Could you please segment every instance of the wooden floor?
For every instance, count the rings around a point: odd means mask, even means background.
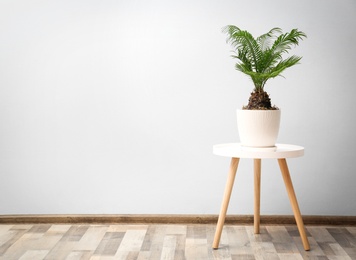
[[[261,226],[261,235],[253,235],[253,226],[225,225],[222,235],[220,247],[217,251],[211,249],[212,242],[216,225],[68,225],[37,224],[35,225],[0,225],[0,259],[96,259],[191,259],[195,260],[218,259],[289,259],[356,259],[356,227],[324,226],[306,226],[307,234],[312,249],[308,252],[304,251],[300,239],[296,226]]]

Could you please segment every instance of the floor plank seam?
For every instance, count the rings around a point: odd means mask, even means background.
[[[293,225],[261,225],[260,234],[254,234],[254,225],[224,225],[219,250],[213,250],[212,245],[216,225],[210,224],[181,224],[137,225],[129,224],[121,225],[55,224],[0,224],[0,259],[88,259],[92,260],[101,259],[189,259],[197,260],[216,259],[313,259],[321,260],[334,259],[356,259],[356,226],[306,226],[306,232],[311,245],[311,251],[304,251],[297,227]]]

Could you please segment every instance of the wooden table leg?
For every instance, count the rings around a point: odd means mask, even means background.
[[[297,200],[293,186],[289,171],[287,164],[286,159],[282,158],[283,159],[278,159],[278,161],[280,168],[285,184],[287,190],[291,205],[293,210],[297,225],[301,238],[304,248],[306,251],[310,250],[310,247],[308,239],[306,235],[304,224],[301,215]]]
[[[229,202],[231,195],[232,190],[239,162],[239,158],[232,158],[228,175],[228,178],[225,189],[223,199],[219,216],[215,234],[213,244],[213,249],[218,249],[222,231],[225,220],[226,215]]]
[[[255,234],[259,234],[260,232],[260,192],[261,172],[261,159],[254,159],[254,232]]]

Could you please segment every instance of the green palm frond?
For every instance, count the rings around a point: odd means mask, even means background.
[[[301,59],[302,58],[294,55],[292,56],[279,62],[276,66],[271,68],[268,72],[269,75],[270,73],[270,78],[272,78],[278,76],[286,69],[298,63]]]
[[[238,27],[231,25],[224,28],[223,31],[229,34],[227,40],[235,49],[236,57],[242,61],[248,60],[254,70],[259,71],[258,64],[259,64],[258,60],[258,56],[261,51],[257,42],[254,38],[249,32],[240,30]]]
[[[233,25],[229,25],[223,28],[223,32],[228,34],[227,42],[231,44],[234,49],[235,55],[231,56],[239,61],[235,65],[236,69],[251,77],[252,80],[255,86],[255,90],[263,90],[265,84],[268,79],[278,76],[286,69],[296,64],[300,61],[301,57],[293,56],[283,59],[283,54],[287,54],[292,47],[299,44],[299,41],[306,37],[306,34],[296,29],[293,29],[288,33],[283,34],[281,29],[277,27],[272,29],[268,32],[260,36],[255,39],[250,33],[239,28]]]
[[[272,50],[277,53],[288,53],[288,52],[291,48],[294,45],[298,45],[300,40],[303,40],[303,37],[306,37],[306,34],[296,29],[292,29],[291,32],[280,35],[274,43],[272,47]]]
[[[278,38],[275,35],[275,33],[282,33],[282,31],[281,29],[276,27],[276,28],[271,29],[269,32],[262,35],[258,37],[257,36],[257,41],[261,47],[261,50],[264,51],[271,47],[271,42],[274,38]]]

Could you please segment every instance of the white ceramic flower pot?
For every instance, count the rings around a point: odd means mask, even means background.
[[[241,145],[249,147],[274,147],[277,139],[279,130],[280,122],[280,118],[281,110],[245,110],[237,109],[237,122]]]

